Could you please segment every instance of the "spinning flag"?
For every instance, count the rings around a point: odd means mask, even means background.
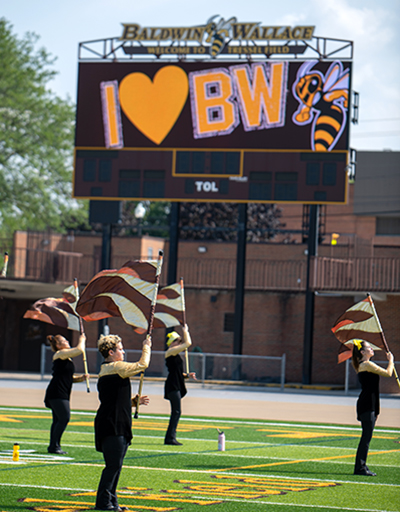
[[[158,261],[128,261],[118,270],[104,270],[95,275],[82,292],[76,308],[77,313],[86,321],[94,321],[111,317],[120,317],[131,326],[140,328],[147,332],[149,325],[150,314],[157,274]]]
[[[24,315],[24,318],[28,318],[48,323],[57,326],[73,330],[80,331],[80,324],[79,317],[76,313],[73,305],[68,302],[63,298],[47,298],[36,301]]]
[[[157,301],[155,309],[153,328],[168,328],[180,325],[184,325],[184,305],[182,299],[182,289],[180,283],[175,283],[159,290],[157,297]],[[135,331],[139,333],[144,333],[146,330],[139,328],[135,328]]]
[[[386,350],[383,332],[381,327],[374,314],[374,308],[369,295],[368,297],[350,308],[339,318],[331,329],[335,336],[342,344],[339,350],[338,360],[339,364],[352,356],[353,339],[358,339],[366,341],[376,350]]]

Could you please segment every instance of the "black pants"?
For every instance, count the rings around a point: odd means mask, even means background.
[[[50,443],[47,451],[52,451],[59,450],[60,448],[61,437],[65,430],[69,422],[70,418],[70,404],[69,400],[61,399],[52,399],[48,402],[52,411],[52,415],[53,419],[50,432]]]
[[[176,432],[181,413],[181,392],[178,390],[168,392],[167,397],[170,402],[171,406],[171,413],[168,428],[165,437],[165,442],[170,442],[176,440]]]
[[[374,412],[368,412],[361,415],[360,417],[362,429],[362,433],[357,450],[356,457],[354,472],[355,473],[368,469],[366,464],[369,447],[370,442],[372,438],[374,428],[376,421],[376,417]]]
[[[118,507],[118,500],[116,494],[116,490],[122,467],[124,458],[128,448],[129,443],[124,436],[107,436],[102,442],[102,449],[105,462],[105,467],[102,473],[97,492],[96,501],[96,508],[107,509]]]

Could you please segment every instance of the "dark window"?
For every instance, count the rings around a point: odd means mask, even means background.
[[[122,169],[119,172],[119,176],[120,180],[131,180],[129,179],[136,180],[140,180],[140,170]]]
[[[225,313],[224,318],[224,332],[234,332],[234,323],[235,317],[234,313]]]
[[[143,197],[156,198],[161,198],[165,197],[165,182],[163,181],[145,181],[143,184]]]
[[[193,194],[195,191],[195,183],[194,179],[188,178],[189,179],[185,179],[185,185],[184,190],[186,194]]]
[[[140,181],[136,181],[120,180],[118,186],[118,193],[119,197],[136,197],[134,198],[140,197]]]
[[[400,235],[400,217],[376,217],[376,235]]]
[[[202,175],[206,174],[211,175],[215,174],[232,175],[240,175],[240,152],[234,151],[227,152],[219,151],[177,151],[176,156],[176,174],[193,174]]]
[[[250,171],[249,176],[249,180],[252,181],[271,181],[272,177],[272,173],[267,171],[260,171],[262,172],[256,171]]]
[[[96,160],[84,160],[83,165],[83,181],[86,182],[92,182],[96,180]]]
[[[301,153],[300,158],[301,161],[320,161],[341,162],[346,162],[347,154],[346,152],[337,153],[329,152],[330,153],[324,152],[308,152],[306,153]]]
[[[181,174],[189,174],[191,171],[191,156],[190,152],[188,152],[178,151],[176,155],[176,173]]]
[[[326,186],[335,186],[336,184],[336,179],[337,167],[336,163],[327,163],[327,162],[323,164],[323,185]]]
[[[102,197],[103,195],[103,191],[102,187],[91,187],[91,190],[90,195],[93,197]]]
[[[326,201],[327,199],[327,195],[326,191],[315,191],[314,194],[314,200],[317,201]]]
[[[307,163],[306,172],[306,184],[311,186],[315,186],[319,185],[320,173],[320,165],[321,164],[312,162],[313,163]]]
[[[259,182],[260,183],[253,182],[249,182],[249,200],[271,200],[272,185],[271,183]]]
[[[276,172],[275,175],[275,181],[278,182],[293,182],[297,181],[298,177],[298,173],[296,172]]]
[[[205,152],[193,152],[192,155],[192,171],[190,171],[194,174],[204,174],[205,168]]]
[[[228,194],[229,192],[229,180],[227,179],[221,179],[219,183],[219,193],[222,194]]]
[[[101,150],[77,150],[76,153],[76,157],[79,158],[94,159],[98,158],[101,159],[105,157],[110,158],[114,158],[112,159],[118,158],[119,154],[119,152],[118,151],[106,150],[107,151]]]
[[[225,170],[225,164],[224,153],[220,152],[212,152],[211,155],[211,166],[210,170],[211,174],[224,174]]]
[[[99,161],[99,181],[102,182],[107,182],[111,181],[112,167],[112,161],[108,159],[104,159]]]
[[[240,172],[240,153],[238,152],[230,152],[226,153],[226,174],[231,175],[238,175]]]
[[[145,170],[144,173],[144,179],[147,180],[153,179],[154,180],[164,180],[165,178],[165,171],[163,170]]]
[[[275,188],[274,199],[282,201],[297,201],[297,183],[275,183]]]

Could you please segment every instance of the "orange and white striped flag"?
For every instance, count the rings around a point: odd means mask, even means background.
[[[383,338],[383,333],[380,325],[376,320],[369,296],[346,310],[344,314],[338,318],[331,330],[342,345],[339,350],[338,359],[339,364],[352,356],[353,340],[356,339],[366,341],[371,345],[374,350],[386,350]]]

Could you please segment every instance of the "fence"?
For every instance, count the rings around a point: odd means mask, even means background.
[[[194,371],[199,381],[204,384],[208,381],[235,382],[235,381],[264,384],[276,384],[284,391],[286,358],[284,353],[282,357],[256,356],[189,352],[189,363],[190,371]],[[164,351],[152,351],[150,365],[146,372],[146,377],[166,378],[167,374]],[[44,379],[44,375],[51,373],[51,366],[53,353],[50,347],[42,343],[41,352],[41,361],[40,368],[41,378]],[[89,372],[98,373],[102,359],[96,348],[86,348]],[[125,350],[129,361],[139,361],[141,350]],[[76,358],[74,361],[77,373],[84,373],[82,358]]]

